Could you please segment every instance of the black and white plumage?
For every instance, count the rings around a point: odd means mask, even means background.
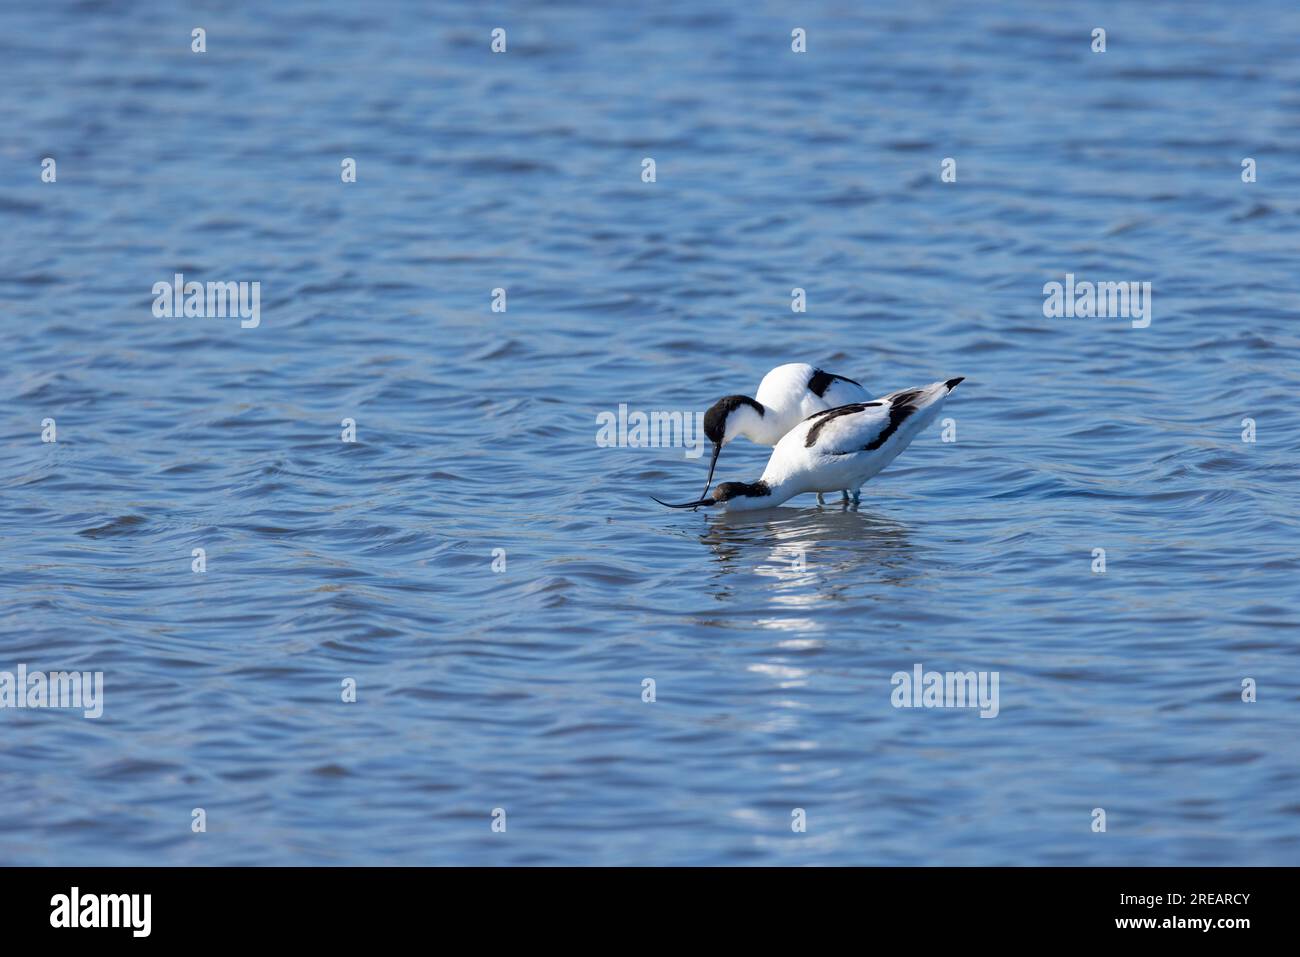
[[[709,488],[722,447],[736,438],[743,436],[759,444],[776,446],[787,433],[812,414],[848,404],[868,400],[870,396],[860,383],[841,375],[827,372],[805,363],[788,363],[774,368],[764,376],[754,397],[731,395],[718,400],[704,415],[704,433],[714,446],[705,491]]]
[[[699,501],[670,506],[680,508],[716,506],[730,511],[772,508],[801,493],[857,489],[885,467],[910,444],[913,439],[936,418],[949,394],[963,380],[962,376],[922,387],[897,391],[874,400],[847,404],[813,414],[798,424],[778,442],[760,479],[753,483],[724,482]]]

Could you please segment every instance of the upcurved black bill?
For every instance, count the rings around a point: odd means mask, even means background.
[[[712,483],[712,478],[720,452],[722,447],[721,443],[714,443],[713,453],[712,454],[709,473],[704,490],[702,492],[702,496],[707,495],[709,489]]]
[[[664,502],[652,496],[650,497],[659,504],[670,508],[681,509],[689,508],[693,509],[702,506],[710,506],[716,504],[713,498],[704,498],[697,501],[679,504],[673,504]]]

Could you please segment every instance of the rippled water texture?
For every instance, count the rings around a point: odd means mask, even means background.
[[[222,4],[88,3],[9,4],[0,33],[0,327],[6,352],[0,376],[0,669],[104,671],[104,714],[0,709],[0,860],[6,863],[1281,864],[1300,851],[1300,659],[1297,655],[1297,227],[1300,223],[1300,14],[1294,4],[861,4],[607,5]],[[946,407],[957,441],[933,425],[845,511],[804,498],[741,519],[661,509],[647,498],[694,496],[708,465],[680,448],[597,447],[601,411],[703,409],[785,361],[809,361],[861,380],[875,393],[966,375]],[[1042,288],[1065,276],[1152,283],[1152,323],[1044,317]],[[999,672],[1001,713],[892,707],[892,674],[914,667]],[[259,281],[261,322],[153,316],[153,285],[179,273],[198,281]],[[767,450],[738,441],[722,456],[721,479],[756,479]],[[488,51],[493,27],[507,29],[507,53]],[[808,30],[808,53],[791,53],[792,28]],[[189,51],[193,27],[207,29],[207,53]],[[939,181],[944,157],[957,159],[957,183]],[[341,183],[342,158],[357,160],[358,182]],[[57,159],[57,183],[40,182],[45,156]]]

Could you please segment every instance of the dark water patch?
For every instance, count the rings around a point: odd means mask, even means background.
[[[134,535],[140,527],[146,524],[148,520],[144,516],[132,515],[123,515],[115,518],[105,524],[80,530],[77,535],[94,539]]]

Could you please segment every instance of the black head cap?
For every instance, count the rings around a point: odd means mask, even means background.
[[[747,405],[755,409],[761,417],[764,413],[764,407],[752,398],[738,395],[731,395],[718,400],[705,414],[704,421],[704,432],[707,438],[716,445],[722,443],[725,437],[726,423],[729,416],[736,408],[742,405]]]
[[[763,480],[752,483],[736,482],[728,482],[720,483],[713,488],[712,497],[715,504],[739,497],[757,497],[771,494],[771,488]]]

